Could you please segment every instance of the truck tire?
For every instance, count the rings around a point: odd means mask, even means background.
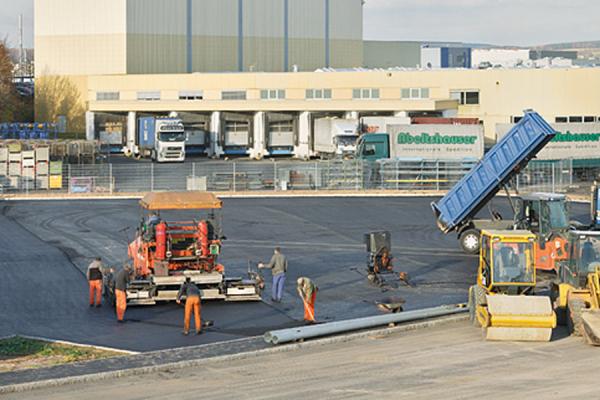
[[[569,299],[567,310],[567,323],[568,329],[570,334],[574,336],[583,336],[583,327],[582,314],[586,308],[586,303],[582,300],[577,298]]]
[[[156,154],[155,150],[151,150],[151,160],[152,162],[156,162]]]
[[[478,254],[480,250],[480,231],[476,229],[472,228],[464,231],[460,234],[459,239],[461,247],[464,252],[468,254]]]

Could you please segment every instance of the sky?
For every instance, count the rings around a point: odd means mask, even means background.
[[[596,0],[365,0],[364,39],[385,40],[453,41],[507,45],[525,46],[564,42],[600,40],[600,1]],[[30,48],[33,44],[33,0],[0,0],[0,39],[8,38],[10,44],[18,45],[18,14],[23,13],[25,21],[25,45]]]

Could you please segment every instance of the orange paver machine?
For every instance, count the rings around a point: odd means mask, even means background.
[[[225,277],[225,268],[218,260],[222,247],[221,214],[222,202],[214,194],[205,192],[166,192],[148,194],[140,202],[142,218],[134,239],[129,245],[128,254],[134,267],[135,277],[128,286],[127,299],[129,304],[138,305],[150,305],[160,301],[168,301],[175,300],[180,286],[187,277],[200,288],[203,301],[209,299],[232,301],[260,301],[260,286],[249,271],[249,278],[233,277]]]

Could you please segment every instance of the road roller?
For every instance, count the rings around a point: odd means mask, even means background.
[[[469,308],[471,321],[476,325],[481,327],[487,340],[506,341],[549,341],[557,321],[549,296],[539,296],[535,294],[536,283],[535,252],[536,235],[527,230],[483,230],[481,234],[481,247],[476,285],[471,286],[469,290]]]

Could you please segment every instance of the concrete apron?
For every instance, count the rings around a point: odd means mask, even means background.
[[[174,362],[142,367],[135,367],[105,372],[99,371],[95,373],[75,376],[67,376],[59,378],[5,385],[0,387],[0,394],[29,391],[31,390],[104,380],[159,372],[176,369],[184,369],[190,367],[204,366],[211,363],[246,359],[265,355],[283,353],[337,343],[342,343],[373,336],[385,336],[398,333],[430,328],[445,324],[467,320],[469,315],[458,314],[449,316],[403,324],[398,326],[357,332],[303,342],[284,345],[258,350],[228,355]],[[162,353],[172,351],[171,349],[143,354],[145,358],[153,359]],[[118,359],[126,363],[128,355]],[[258,337],[241,339],[241,341],[252,340]],[[212,345],[202,345],[201,348]]]

